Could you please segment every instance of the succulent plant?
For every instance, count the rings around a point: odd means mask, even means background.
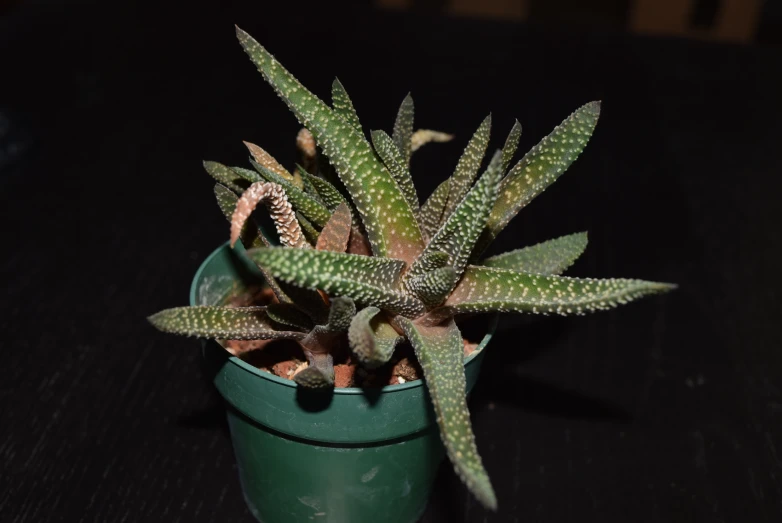
[[[463,340],[454,318],[462,314],[507,312],[573,315],[609,309],[649,294],[669,291],[674,285],[630,279],[579,279],[561,275],[587,247],[587,233],[574,234],[487,258],[481,255],[514,216],[561,175],[583,150],[599,118],[600,102],[590,102],[575,111],[511,167],[522,130],[517,121],[504,143],[481,172],[489,142],[491,116],[485,118],[469,141],[452,174],[421,205],[410,174],[411,154],[426,142],[448,141],[452,136],[437,131],[413,129],[414,104],[409,94],[402,103],[391,134],[373,130],[368,141],[350,98],[339,80],[333,82],[331,107],[307,90],[255,40],[237,27],[237,38],[260,72],[304,126],[297,138],[299,163],[292,174],[258,146],[248,144],[254,171],[206,161],[205,168],[218,182],[214,190],[220,208],[231,223],[231,244],[241,241],[268,281],[278,301],[265,307],[230,308],[221,306],[181,307],[162,311],[149,319],[161,331],[219,339],[294,339],[307,353],[309,368],[294,377],[300,386],[326,388],[335,382],[330,348],[346,337],[357,362],[372,369],[388,362],[400,340],[408,339],[422,368],[446,451],[462,481],[485,507],[496,509],[496,497],[477,451],[466,405]],[[249,217],[259,203],[265,203],[275,224],[281,246],[273,245]]]

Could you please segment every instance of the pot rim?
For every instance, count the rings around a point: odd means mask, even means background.
[[[257,368],[235,356],[231,355],[228,359],[229,362],[246,371],[268,381],[274,382],[284,386],[294,388],[298,387],[295,381],[279,377],[271,373]],[[197,305],[198,290],[203,273],[215,257],[219,256],[222,250],[226,247],[230,248],[229,242],[225,242],[210,253],[200,265],[193,278],[190,286],[189,301],[191,306]],[[500,315],[494,315],[490,321],[487,332],[477,347],[464,361],[465,367],[472,363],[488,344],[496,330]],[[379,390],[383,393],[399,392],[423,386],[425,380],[419,379],[401,384],[387,385],[379,389],[374,388],[373,390]],[[334,394],[343,395],[366,395],[365,389],[360,387],[350,387],[338,388],[334,387]],[[213,341],[225,350],[218,341],[204,338],[203,342]]]

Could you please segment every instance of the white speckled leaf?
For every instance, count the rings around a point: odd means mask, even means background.
[[[450,266],[445,266],[425,272],[410,279],[407,284],[407,288],[421,300],[427,308],[436,306],[442,303],[457,283],[458,276],[454,268]]]
[[[375,307],[366,307],[355,315],[352,320],[348,332],[348,338],[351,349],[361,365],[367,368],[376,368],[383,365],[389,361],[397,344],[404,339],[396,331],[386,320],[384,316],[379,314],[381,309]]]
[[[246,340],[290,339],[298,340],[303,339],[304,333],[289,331],[280,331],[275,329],[267,316],[265,307],[254,307],[234,308],[214,306],[194,306],[166,309],[151,316],[147,319],[158,329],[164,332],[196,337],[219,339]]]
[[[289,181],[299,188],[303,188],[302,182],[300,178],[297,178],[289,172],[271,155],[259,146],[246,141],[244,143],[251,155],[254,161]]]
[[[343,202],[334,212],[324,228],[322,230],[317,240],[316,249],[337,252],[345,252],[347,248],[351,232],[352,218],[348,205]]]
[[[390,256],[410,263],[423,248],[422,237],[413,213],[392,176],[375,155],[365,137],[350,124],[304,87],[257,42],[237,27],[237,37],[247,53],[267,81],[295,114],[301,124],[309,129],[325,154],[330,160],[351,196],[361,217],[374,253],[379,256]]]
[[[503,181],[498,199],[490,216],[485,230],[478,242],[475,255],[480,255],[512,218],[535,197],[542,192],[562,174],[576,159],[584,149],[596,125],[600,111],[600,102],[591,102],[579,108],[527,153],[511,170]]]
[[[491,115],[489,115],[482,122],[472,137],[459,160],[449,183],[448,195],[441,224],[450,216],[470,189],[478,173],[489,142],[491,126]]]
[[[310,317],[293,304],[285,303],[271,303],[266,308],[267,317],[275,322],[286,326],[308,331],[314,326]]]
[[[209,175],[222,185],[227,187],[238,195],[240,195],[255,181],[261,180],[259,176],[257,180],[248,180],[246,176],[224,165],[217,162],[208,161],[204,161],[203,166]]]
[[[406,318],[399,318],[398,321],[414,348],[416,356],[424,372],[424,379],[432,400],[441,437],[449,458],[453,464],[456,472],[467,487],[486,508],[496,510],[497,502],[491,483],[478,454],[466,401],[466,382],[464,370],[464,347],[461,334],[453,319],[441,326],[427,327],[417,325]]]
[[[521,124],[516,120],[507,138],[502,151],[502,165],[501,170],[504,174],[506,172],[517,150],[522,132]]]
[[[588,241],[586,232],[581,232],[546,241],[535,245],[507,252],[484,260],[481,265],[495,268],[508,269],[525,273],[551,275],[559,275],[569,268],[584,251]]]
[[[346,202],[345,198],[342,195],[330,182],[322,178],[312,175],[300,168],[303,173],[303,177],[307,179],[317,191],[320,196],[323,203],[330,211],[334,211],[341,203]]]
[[[363,305],[374,305],[389,311],[415,317],[423,312],[423,305],[419,300],[394,290],[404,263],[400,260],[305,249],[281,248],[262,248],[248,251],[250,258],[267,269],[278,279],[300,287],[322,290],[331,296],[346,296]]]
[[[393,140],[388,134],[381,130],[376,130],[371,132],[371,136],[374,147],[380,157],[392,175],[402,191],[409,205],[414,212],[418,211],[419,204],[417,194],[409,171],[405,163],[405,160]]]
[[[360,133],[363,133],[357,113],[351,99],[339,79],[335,78],[332,84],[332,104],[335,112]]]
[[[317,226],[321,228],[327,223],[331,215],[327,207],[294,185],[288,180],[269,170],[256,162],[252,161],[253,166],[260,174],[267,181],[275,183],[283,187],[288,198],[293,207],[306,218]]]
[[[233,191],[222,185],[216,183],[213,189],[219,208],[230,223],[239,198]],[[240,239],[246,248],[261,247],[270,245],[268,241],[260,232],[257,226],[249,220],[244,226],[240,234]]]
[[[475,266],[468,266],[456,288],[443,305],[442,310],[437,308],[435,317],[463,313],[496,312],[517,312],[541,314],[580,315],[600,310],[608,310],[650,294],[668,292],[677,286],[670,284],[631,279],[584,279],[559,276],[550,276],[522,273],[510,270]]]
[[[328,321],[327,326],[330,332],[340,332],[348,330],[352,319],[356,314],[356,306],[353,300],[345,296],[341,296],[332,299],[330,305]]]
[[[414,103],[411,94],[408,93],[401,104],[397,114],[393,130],[393,141],[401,156],[401,164],[405,169],[409,169],[410,164],[414,118]],[[416,209],[418,204],[416,199]]]
[[[418,219],[422,233],[427,241],[437,232],[443,220],[443,216],[446,202],[447,202],[450,180],[446,180],[439,185],[425,202],[418,213]]]
[[[430,241],[421,257],[414,263],[408,274],[408,279],[423,274],[423,266],[422,261],[433,251],[441,251],[449,255],[449,265],[453,267],[457,276],[461,274],[470,256],[476,240],[483,229],[490,211],[496,199],[498,189],[502,174],[500,170],[501,156],[497,151],[486,171],[441,228]]]

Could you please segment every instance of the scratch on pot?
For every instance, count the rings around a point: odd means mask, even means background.
[[[404,497],[408,496],[411,491],[411,486],[409,481],[406,477],[402,488],[402,497]]]
[[[321,501],[317,498],[303,496],[297,498],[301,503],[317,511],[322,514],[326,514],[321,512]]]
[[[326,512],[317,512],[319,513],[315,513],[314,516],[318,517],[319,516],[325,516],[326,514]]]
[[[361,476],[361,479],[362,483],[366,483],[372,480],[379,471],[380,470],[380,466],[375,466],[367,472]]]

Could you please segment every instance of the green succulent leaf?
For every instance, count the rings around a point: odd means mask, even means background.
[[[489,142],[491,126],[491,115],[489,115],[483,121],[472,137],[459,160],[449,183],[448,195],[443,216],[443,220],[447,219],[468,192],[479,171],[482,162]]]
[[[282,186],[292,206],[306,218],[318,227],[323,228],[331,215],[327,207],[301,189],[295,186],[291,181],[284,178],[254,161],[251,161],[252,165],[265,180]]]
[[[414,103],[411,95],[408,93],[404,99],[398,111],[393,130],[393,140],[401,156],[402,161],[401,163],[404,168],[409,169],[410,164],[414,118]],[[418,204],[416,199],[416,209]]]
[[[423,249],[421,234],[413,213],[392,176],[374,154],[370,145],[361,133],[303,86],[266,51],[262,46],[243,31],[237,28],[238,39],[265,79],[296,115],[300,123],[309,129],[335,168],[341,180],[351,195],[362,220],[375,255],[394,257],[410,263]],[[313,219],[315,225],[324,226],[325,221],[321,224]]]
[[[504,174],[506,172],[517,150],[522,132],[522,127],[518,120],[516,120],[507,138],[504,146],[502,150],[502,165],[501,170]]]
[[[247,251],[250,258],[273,274],[278,279],[304,288],[319,289],[332,296],[344,296],[349,297],[360,303],[377,305],[389,311],[415,317],[423,311],[423,304],[418,300],[394,289],[405,262],[395,259],[364,256],[309,249],[279,248],[263,248]]]
[[[252,307],[236,308],[216,306],[192,306],[167,309],[150,316],[148,320],[158,329],[165,332],[195,337],[238,340],[303,339],[304,333],[290,331],[280,331],[275,329],[268,316],[265,307]]]
[[[451,319],[443,325],[427,327],[415,324],[409,319],[399,317],[398,321],[414,348],[416,356],[423,370],[425,382],[432,400],[442,440],[456,472],[467,487],[486,508],[496,510],[497,501],[487,473],[478,454],[466,402],[466,382],[464,370],[464,347],[462,337],[455,323]]]
[[[314,326],[310,317],[293,304],[287,303],[273,303],[266,306],[266,311],[268,318],[277,323],[290,327],[306,331],[310,330]]]
[[[453,267],[449,266],[445,266],[424,273],[410,279],[407,283],[407,288],[421,300],[427,308],[441,304],[446,298],[458,281],[458,275]]]
[[[363,133],[357,113],[351,100],[343,85],[336,77],[332,84],[332,103],[334,108],[334,112],[341,117],[362,135]]]
[[[573,264],[581,255],[586,248],[588,239],[586,231],[557,238],[524,248],[507,252],[484,260],[481,265],[495,268],[508,269],[525,273],[549,275],[560,275]]]
[[[306,388],[319,389],[334,387],[334,376],[333,359],[330,354],[314,353],[312,354],[307,354],[309,366],[298,373],[293,377],[294,381],[299,385]]]
[[[281,281],[276,282],[288,298],[298,309],[311,318],[313,324],[319,325],[327,322],[328,314],[329,310],[318,290],[306,289]],[[270,271],[259,266],[260,270],[265,271],[264,275]]]
[[[298,188],[303,188],[302,180],[289,172],[271,155],[259,146],[246,141],[244,143],[251,155],[254,161],[260,165],[289,181]]]
[[[352,319],[356,314],[356,306],[354,300],[343,296],[332,299],[329,313],[328,328],[331,332],[340,332],[348,330]]]
[[[486,229],[482,234],[475,252],[477,258],[517,213],[558,178],[576,159],[584,149],[597,123],[600,111],[600,102],[591,102],[579,108],[527,153],[511,170],[503,181],[498,199],[486,225]]]
[[[306,239],[307,246],[316,245],[320,234],[310,221],[306,219],[302,213],[296,211],[296,219],[299,224],[304,236]]]
[[[371,306],[358,312],[351,321],[348,332],[348,340],[353,353],[363,367],[370,368],[378,368],[389,361],[397,344],[404,339],[396,331],[387,321],[379,308]]]
[[[305,172],[302,167],[298,167],[303,174],[303,176],[317,191],[322,201],[330,211],[334,211],[341,203],[346,202],[345,198],[342,195],[331,183],[324,179]]]
[[[410,173],[403,157],[394,141],[388,134],[381,130],[376,130],[371,132],[372,141],[375,149],[382,160],[399,186],[410,207],[417,212],[419,205],[417,194]]]
[[[420,265],[420,270],[426,272],[438,269],[448,265],[450,257],[448,253],[436,250],[429,250],[421,254],[420,259],[416,262]]]
[[[449,186],[450,180],[444,180],[434,191],[426,201],[421,208],[418,215],[419,222],[422,233],[427,240],[433,237],[440,227],[442,222],[446,203],[448,198]]]
[[[486,171],[437,233],[433,237],[422,254],[409,271],[409,278],[420,276],[423,272],[422,261],[433,251],[442,251],[449,255],[448,265],[454,269],[457,277],[461,274],[469,258],[475,243],[484,227],[488,216],[497,197],[497,192],[502,174],[500,170],[501,164],[501,155],[497,151]]]
[[[668,292],[677,286],[670,284],[631,279],[586,279],[523,273],[511,270],[473,266],[468,266],[457,287],[440,309],[434,310],[432,320],[460,313],[501,312],[516,312],[542,314],[581,315],[594,311],[611,309],[647,295]]]
[[[352,218],[348,205],[344,201],[334,212],[324,228],[323,228],[317,241],[316,249],[337,252],[345,252],[347,248],[351,232]]]
[[[255,181],[261,180],[249,180],[243,175],[224,165],[217,162],[208,161],[204,161],[203,165],[208,174],[219,183],[228,188],[238,195],[240,195]]]

